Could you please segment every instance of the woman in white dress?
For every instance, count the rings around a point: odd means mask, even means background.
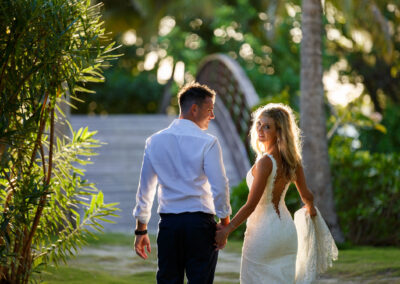
[[[300,131],[296,123],[292,110],[288,106],[281,104],[269,104],[253,112],[253,124],[251,130],[251,144],[257,155],[257,160],[248,173],[246,179],[250,191],[246,202],[226,227],[218,227],[216,235],[216,243],[219,248],[223,248],[229,234],[248,218],[242,252],[240,279],[241,284],[280,283],[295,283],[297,244],[296,228],[291,215],[287,208],[284,200],[286,192],[290,183],[294,182],[308,213],[312,217],[316,215],[316,210],[313,203],[313,195],[307,187],[302,166],[300,135]]]

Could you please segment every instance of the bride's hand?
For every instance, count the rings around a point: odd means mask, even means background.
[[[217,229],[215,236],[215,240],[218,251],[219,249],[223,249],[226,245],[227,241],[227,238],[229,234],[227,228],[227,226],[218,226]]]
[[[308,204],[307,204],[304,206],[311,217],[313,217],[317,215],[316,209],[315,209],[314,205]]]

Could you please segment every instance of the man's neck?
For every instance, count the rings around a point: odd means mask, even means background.
[[[192,116],[184,115],[180,115],[179,118],[180,119],[190,120],[191,121],[195,124],[200,128],[200,127],[196,122]]]
[[[193,116],[191,115],[184,115],[180,114],[179,119],[184,119],[192,121],[194,123],[196,123]]]

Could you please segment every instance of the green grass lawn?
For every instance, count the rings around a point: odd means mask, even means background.
[[[99,235],[97,239],[90,239],[89,243],[79,255],[69,258],[66,264],[60,264],[58,268],[50,266],[36,277],[46,283],[118,283],[133,283],[138,284],[155,283],[156,263],[156,256],[155,237],[151,236],[152,250],[149,259],[145,261],[134,256],[133,248],[133,236],[109,234]],[[335,262],[333,267],[324,274],[323,278],[333,278],[342,281],[355,280],[361,283],[368,281],[368,283],[400,283],[400,249],[391,247],[349,247],[339,251],[339,260]],[[215,284],[238,283],[239,274],[238,270],[230,272],[217,273]],[[235,240],[230,240],[224,251],[232,253],[238,258],[240,257],[242,242]]]
[[[397,283],[400,283],[400,249],[392,247],[361,247],[359,246],[339,251],[339,260],[335,262],[333,266],[326,274],[328,276],[332,276],[345,279],[354,278],[371,279],[375,279],[377,280],[385,278],[399,278]]]

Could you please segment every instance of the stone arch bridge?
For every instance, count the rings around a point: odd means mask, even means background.
[[[87,165],[85,178],[95,183],[104,194],[104,202],[109,203],[119,202],[119,218],[112,218],[115,223],[104,223],[105,231],[112,232],[133,233],[135,221],[132,215],[139,178],[145,141],[148,136],[155,132],[168,126],[175,117],[161,114],[155,115],[117,115],[99,116],[71,115],[70,120],[74,130],[87,125],[90,129],[99,131],[94,137],[107,144],[96,150],[100,154],[92,158],[93,164]],[[195,80],[208,85],[217,92],[215,107],[216,118],[210,125],[208,132],[218,137],[222,147],[224,163],[231,186],[237,185],[245,176],[250,167],[249,158],[249,145],[247,140],[250,121],[251,107],[258,103],[258,97],[253,86],[238,63],[226,55],[217,54],[208,57],[203,61]],[[148,227],[150,232],[155,233],[157,229],[158,216],[156,212],[158,204],[156,198],[152,210],[152,216]]]

